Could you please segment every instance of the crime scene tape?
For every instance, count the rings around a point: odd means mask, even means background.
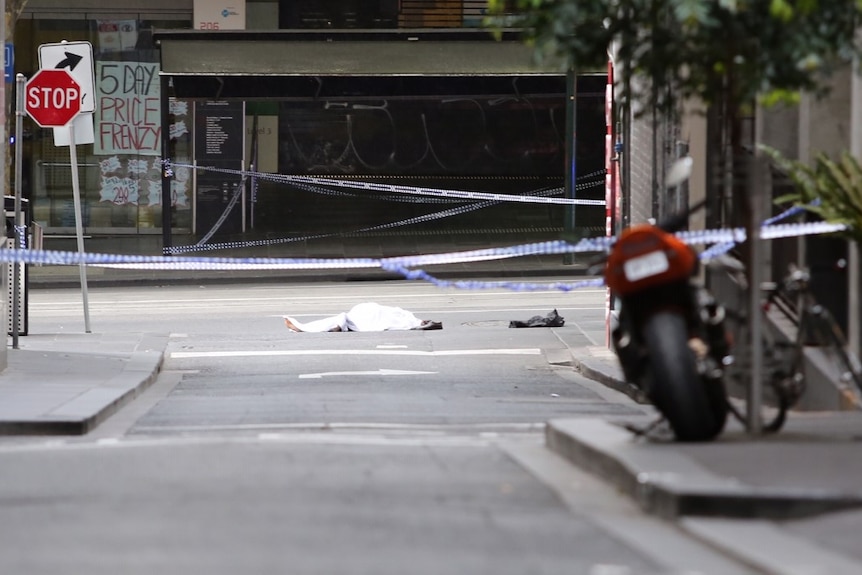
[[[263,172],[254,172],[224,168],[206,167],[187,164],[174,163],[169,165],[174,168],[178,167],[203,170],[229,174],[241,177],[251,175],[257,178],[270,180],[282,183],[302,183],[345,188],[388,192],[392,193],[475,200],[526,203],[555,204],[568,205],[606,205],[604,200],[547,197],[541,196],[530,196],[433,188],[415,187],[311,176],[288,175]]]
[[[456,282],[441,280],[421,270],[410,269],[417,266],[498,259],[536,254],[552,254],[606,251],[614,238],[600,237],[581,240],[575,244],[562,241],[542,242],[515,246],[439,254],[385,258],[218,258],[105,254],[42,250],[12,249],[0,250],[0,262],[7,263],[62,265],[88,265],[96,267],[127,269],[190,270],[272,270],[376,268],[399,273],[407,279],[421,279],[442,287],[455,287],[465,289],[495,289],[504,288],[520,291],[553,290],[564,291],[601,286],[601,278],[568,283],[545,283],[460,281]],[[846,230],[845,224],[810,223],[770,225],[762,227],[761,236],[765,239],[827,233]],[[745,241],[744,229],[683,231],[676,235],[689,244],[735,242]]]
[[[325,179],[326,183],[337,182],[345,187],[374,192],[379,200],[434,203],[439,202],[464,202],[463,194],[482,194],[490,198],[449,209],[402,220],[358,229],[350,233],[362,233],[394,228],[451,217],[510,201],[526,202],[522,198],[544,198],[564,193],[564,187],[556,187],[534,191],[521,196],[508,194],[486,194],[482,192],[465,192],[437,189]],[[299,237],[208,243],[224,222],[237,203],[242,191],[242,183],[248,177],[292,184],[295,188],[317,194],[356,197],[355,193],[349,191],[333,190],[320,183],[310,183],[295,180],[299,177],[273,173],[194,166],[187,164],[173,164],[177,167],[207,170],[241,176],[241,182],[218,219],[200,241],[190,245],[168,247],[164,249],[165,255],[170,255],[227,249],[269,246],[339,236],[341,233],[316,234]],[[605,186],[603,169],[582,176],[575,187],[576,191]],[[585,200],[568,198],[567,202],[588,205],[604,205],[604,200]],[[422,196],[433,193],[434,197]],[[391,191],[394,195],[387,195]]]
[[[574,244],[563,241],[554,241],[469,251],[386,258],[241,258],[197,257],[171,255],[157,256],[104,254],[22,249],[25,229],[14,226],[19,239],[14,250],[0,250],[0,263],[18,263],[42,265],[86,265],[96,267],[124,269],[191,270],[289,270],[377,268],[400,274],[406,278],[428,281],[438,285],[470,289],[505,288],[516,290],[567,290],[603,286],[601,278],[568,283],[544,283],[462,281],[452,282],[441,280],[416,267],[422,266],[483,261],[533,255],[607,251],[615,239],[611,237],[585,238]],[[399,186],[304,176],[293,176],[217,168],[205,168],[184,164],[166,164],[164,169],[169,173],[176,167],[203,169],[236,175],[245,178],[250,175],[279,182],[289,182],[299,187],[316,191],[330,186],[388,193],[426,195],[453,201],[480,200],[474,204],[406,220],[377,225],[367,229],[381,229],[453,215],[460,210],[478,209],[488,204],[506,201],[541,203],[604,205],[604,200],[584,200],[568,198],[552,198],[547,195],[561,192],[560,188],[545,190],[526,196]],[[794,208],[765,222],[760,231],[760,238],[768,239],[830,233],[847,229],[844,225],[824,222],[781,224],[777,222],[804,209]],[[746,239],[745,229],[736,229],[682,231],[676,235],[689,244],[713,244],[701,254],[707,258],[725,252]],[[231,247],[264,245],[342,234],[322,234],[315,236],[222,244]],[[168,248],[174,255],[181,250],[196,251],[201,245]],[[577,186],[593,187],[598,182],[582,182]]]
[[[730,240],[718,243],[710,247],[699,254],[699,258],[704,261],[708,261],[721,256],[727,253],[736,246],[738,242]],[[794,206],[774,216],[764,220],[762,226],[767,226],[774,225],[781,221],[800,214],[806,211],[804,206]],[[811,205],[815,205],[820,202],[816,199]]]

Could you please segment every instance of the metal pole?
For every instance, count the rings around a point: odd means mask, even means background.
[[[20,249],[19,226],[21,222],[22,169],[23,143],[23,117],[26,113],[23,107],[26,79],[23,74],[16,74],[16,109],[15,114],[16,118],[15,139],[15,187],[14,220],[15,237],[14,242],[14,249]],[[12,329],[13,349],[19,349],[19,333],[20,299],[19,278],[21,271],[19,261],[16,259],[13,265],[12,283],[13,287],[12,318]]]
[[[576,157],[577,137],[576,133],[577,101],[577,77],[574,69],[570,69],[567,74],[566,127],[565,144],[566,158],[565,187],[566,197],[572,199],[576,198]],[[567,205],[565,209],[564,224],[564,232],[569,236],[576,235],[576,205]],[[574,253],[565,253],[563,264],[570,265],[574,263]]]
[[[249,170],[251,171],[250,184],[250,226],[251,230],[255,230],[255,207],[257,200],[257,191],[258,181],[256,175],[258,168],[258,146],[259,142],[258,127],[259,121],[257,111],[253,117],[250,163]]]
[[[85,327],[85,333],[91,333],[89,313],[86,267],[83,257],[85,252],[84,248],[82,220],[78,167],[75,138],[74,122],[70,122],[67,126],[69,130],[69,140],[71,169],[76,225],[76,230],[78,253],[82,257],[79,267],[82,292]]]
[[[5,68],[6,20],[6,4],[5,0],[0,0],[0,13],[2,13],[2,19],[0,19],[0,50],[0,62],[4,71],[4,77],[3,86],[0,90],[0,159],[0,182],[2,182],[4,194],[4,218],[5,216],[6,167],[7,149],[8,140],[6,130],[6,122],[7,118],[6,105]],[[5,367],[6,363],[6,348],[4,344],[2,365]],[[2,308],[5,313],[6,310],[7,298],[4,294]],[[8,265],[3,265],[2,271],[8,278]],[[17,324],[17,317],[14,318],[13,324]]]
[[[858,356],[862,351],[862,330],[859,325],[862,318],[860,311],[860,290],[862,286],[860,282],[860,260],[859,247],[855,241],[850,241],[848,247],[848,342],[850,350]],[[858,71],[859,59],[855,57],[851,70],[851,98],[850,143],[851,153],[857,160],[862,158],[862,77]]]
[[[764,210],[763,206],[764,196],[762,192],[762,153],[756,147],[750,162],[749,187],[750,219],[747,225],[747,240],[750,246],[749,279],[749,310],[751,342],[751,382],[747,402],[747,424],[748,432],[753,435],[760,435],[763,430],[761,411],[762,407],[763,377],[763,325],[761,284],[763,272],[764,248],[761,238],[761,224]],[[759,142],[762,131],[762,111],[757,110],[755,121],[755,142]]]
[[[162,127],[161,150],[163,163],[161,180],[162,190],[162,223],[163,255],[170,255],[168,250],[172,247],[172,216],[171,212],[172,206],[172,150],[170,134],[170,107],[169,91],[170,85],[168,76],[163,75],[160,79],[161,121]]]

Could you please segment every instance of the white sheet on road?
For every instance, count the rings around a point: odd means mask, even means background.
[[[330,317],[303,323],[289,316],[282,316],[302,332],[326,332],[338,329],[342,331],[366,331],[409,330],[416,329],[423,325],[423,321],[415,316],[410,312],[399,307],[387,306],[371,302],[358,304],[349,310]]]

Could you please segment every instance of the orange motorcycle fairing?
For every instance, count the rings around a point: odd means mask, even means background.
[[[605,274],[606,285],[622,297],[654,286],[688,279],[692,275],[697,264],[697,257],[694,251],[677,237],[652,225],[645,224],[631,227],[623,231],[614,245],[608,258]]]

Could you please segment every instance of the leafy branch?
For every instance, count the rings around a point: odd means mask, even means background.
[[[817,155],[813,165],[787,158],[776,150],[767,146],[759,146],[771,159],[777,168],[787,175],[793,183],[794,191],[775,199],[775,203],[797,205],[829,222],[846,224],[849,228],[842,235],[858,243],[862,243],[862,166],[853,155],[845,150],[836,161],[821,153]]]
[[[758,97],[768,102],[793,101],[800,90],[816,92],[825,90],[822,80],[838,64],[849,62],[860,49],[856,29],[862,22],[862,0],[489,0],[489,14],[486,23],[493,28],[516,27],[523,29],[528,42],[534,46],[534,56],[540,60],[559,59],[579,73],[605,69],[610,51],[617,62],[627,62],[634,82],[621,88],[626,101],[641,103],[641,109],[669,108],[674,100],[695,97],[710,105],[721,97],[735,108]]]

